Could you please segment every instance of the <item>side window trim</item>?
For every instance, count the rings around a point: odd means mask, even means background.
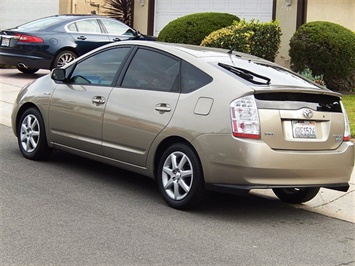
[[[134,56],[138,50],[138,46],[136,45],[132,47],[130,52],[125,60],[125,61],[122,67],[119,72],[119,74],[116,84],[115,88],[116,87],[120,87],[121,89],[122,85],[123,79],[132,60]]]

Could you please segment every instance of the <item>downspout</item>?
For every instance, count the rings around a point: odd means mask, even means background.
[[[147,34],[153,36],[154,34],[154,29],[155,11],[155,0],[148,0],[148,16],[147,20],[148,20],[147,30]]]
[[[75,7],[74,0],[71,0],[71,14],[75,14],[75,10],[74,12]]]
[[[307,12],[308,0],[298,0],[297,5],[297,11],[296,26],[296,30],[300,27],[307,22]]]

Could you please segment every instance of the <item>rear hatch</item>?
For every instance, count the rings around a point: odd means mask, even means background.
[[[340,97],[335,94],[330,93],[326,94],[304,92],[300,91],[257,92],[255,96],[260,122],[260,138],[273,149],[298,150],[321,150],[336,149],[342,143],[345,126],[344,114],[342,112]]]
[[[338,148],[344,140],[349,140],[349,126],[346,113],[341,102],[341,95],[318,85],[297,74],[270,62],[253,58],[247,58],[230,56],[230,60],[218,61],[217,67],[240,81],[254,90],[254,99],[243,97],[241,101],[235,100],[232,104],[233,135],[237,137],[257,138],[261,139],[273,149],[292,150],[329,150]],[[253,111],[254,100],[259,118],[256,122],[257,117],[252,115]],[[243,108],[243,101],[248,102],[251,107]]]

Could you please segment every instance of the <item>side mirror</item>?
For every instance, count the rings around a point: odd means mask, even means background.
[[[53,69],[51,74],[51,78],[55,81],[61,81],[61,82],[65,81],[66,77],[66,73],[65,69]]]

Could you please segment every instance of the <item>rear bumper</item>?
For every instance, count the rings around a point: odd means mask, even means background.
[[[266,188],[287,187],[343,187],[342,190],[347,186],[350,179],[354,164],[354,144],[351,142],[343,142],[336,150],[318,151],[301,151],[273,150],[261,140],[252,140],[236,139],[228,135],[203,135],[195,139],[194,144],[199,154],[204,171],[204,175],[206,184],[214,184],[220,186],[231,186],[241,189]]]
[[[283,188],[295,188],[295,186],[278,186],[256,185],[252,185],[248,186],[246,185],[242,186],[226,184],[206,184],[206,189],[209,190],[219,192],[234,194],[238,194],[242,193],[247,192],[253,189],[264,189]],[[319,187],[323,187],[329,189],[345,192],[349,191],[349,184],[342,184],[322,185],[320,184],[316,186]],[[315,187],[313,186],[300,186],[300,185],[296,187],[298,188],[307,187]]]
[[[29,68],[48,69],[50,69],[51,61],[47,58],[46,58],[39,56],[28,55],[11,53],[7,52],[0,51],[0,64],[16,66],[21,63],[25,65]]]

